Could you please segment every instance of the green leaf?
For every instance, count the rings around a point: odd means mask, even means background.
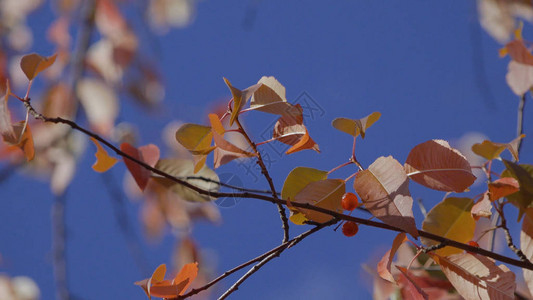
[[[471,214],[471,210],[473,205],[473,200],[469,198],[450,197],[445,199],[432,208],[427,215],[422,225],[422,230],[459,242],[466,243],[472,239],[474,235],[475,225],[475,221]],[[438,255],[445,256],[462,252],[462,250],[454,247],[445,247],[435,251]],[[421,242],[427,246],[431,246],[439,244],[439,242],[426,238],[422,237]]]
[[[369,115],[361,119],[337,118],[333,120],[332,125],[335,128],[341,131],[356,137],[360,134],[363,139],[365,136],[366,130],[378,120],[382,114],[378,112],[374,112]]]
[[[202,189],[212,192],[218,192],[219,188],[218,184],[199,179],[187,179],[189,176],[206,178],[215,181],[219,181],[217,174],[212,170],[205,166],[200,169],[198,173],[194,174],[194,165],[193,161],[185,159],[160,159],[154,167],[164,172],[188,182],[193,185]],[[197,192],[190,189],[167,178],[162,177],[158,175],[153,175],[152,178],[157,182],[168,188],[172,192],[180,196],[184,200],[192,202],[204,202],[213,200],[213,198],[206,195],[202,195]]]

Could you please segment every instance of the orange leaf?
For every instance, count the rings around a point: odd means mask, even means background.
[[[380,277],[384,279],[393,283],[397,283],[391,273],[391,265],[397,250],[407,239],[406,234],[402,232],[397,235],[393,241],[392,247],[387,252],[378,263],[377,267],[377,271]]]
[[[190,285],[194,280],[198,274],[198,264],[196,261],[195,263],[191,263],[184,265],[180,271],[175,277],[172,283],[178,285],[179,289],[178,295],[183,295],[184,293]]]
[[[512,194],[519,191],[520,189],[518,181],[512,177],[503,177],[488,184],[490,200],[494,201]]]
[[[514,40],[510,42],[504,47],[507,49],[507,53],[511,58],[513,60],[519,63],[529,65],[533,65],[533,56],[530,52],[525,45],[523,40]]]
[[[373,215],[385,223],[400,228],[414,237],[418,238],[418,232],[415,223],[412,209],[413,199],[411,198],[408,186],[409,182],[404,169],[400,163],[391,156],[386,157],[380,157],[365,170],[358,172],[354,182],[354,187],[365,206]]]
[[[24,73],[30,81],[39,73],[43,71],[52,65],[55,61],[57,54],[49,57],[44,57],[37,54],[33,53],[28,55],[23,56],[20,63],[21,68]]]
[[[136,148],[127,143],[123,143],[120,147],[121,151],[140,161],[144,162],[152,167],[156,164],[159,159],[159,148],[152,144]],[[151,172],[128,158],[123,158],[126,166],[134,178],[137,184],[143,192],[145,188],[151,175]]]
[[[515,274],[508,269],[505,265],[496,266],[493,260],[481,255],[465,253],[461,253],[444,257],[434,254],[430,254],[433,259],[441,266],[443,272],[461,296],[467,299],[514,299],[514,292],[516,287],[515,278]]]
[[[241,110],[244,105],[253,94],[262,84],[257,84],[249,87],[242,91],[232,86],[228,79],[224,78],[226,84],[230,90],[232,94],[233,100],[233,104],[232,111],[230,119],[230,127],[234,123],[238,116]]]
[[[96,161],[93,165],[92,168],[97,172],[105,172],[115,165],[117,163],[118,159],[115,158],[110,156],[97,140],[91,137],[92,142],[94,143],[97,148],[97,152],[95,153]]]
[[[210,114],[208,115],[211,125],[212,129],[220,135],[223,135],[225,131],[225,130],[217,114]]]
[[[489,192],[485,192],[481,198],[472,206],[471,211],[471,215],[477,222],[481,217],[490,218],[492,214],[491,209],[492,211],[492,205],[491,201],[489,197]]]
[[[151,286],[158,283],[163,281],[166,271],[166,265],[164,264],[160,264],[153,273],[151,277],[140,281],[135,282],[135,285],[137,285],[141,287],[145,292],[150,299],[151,299]]]
[[[308,149],[312,149],[318,152],[320,152],[318,146],[314,140],[309,136],[307,129],[305,129],[305,133],[301,138],[299,141],[286,151],[286,154],[290,154],[303,150]]]
[[[409,177],[416,182],[432,189],[443,191],[463,192],[474,182],[476,178],[472,173],[470,165],[464,156],[457,150],[449,146],[448,142],[441,140],[430,140],[414,147],[409,154],[405,164],[405,169]]]

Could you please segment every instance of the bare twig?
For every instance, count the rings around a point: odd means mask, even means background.
[[[65,218],[65,211],[66,197],[64,193],[63,195],[56,196],[55,200],[53,204],[51,213],[53,238],[53,256],[54,276],[56,287],[56,298],[62,300],[66,300],[70,299],[70,293],[68,287],[68,281],[66,257],[66,241]]]
[[[517,111],[517,137],[523,134],[524,128],[523,129],[524,121],[524,111],[526,98],[526,94],[525,94],[520,97],[520,98]],[[521,138],[518,142],[517,149],[518,154],[520,154],[521,149],[522,145],[522,140]]]
[[[256,272],[263,266],[271,260],[279,256],[284,250],[293,246],[298,243],[306,237],[323,228],[334,224],[339,220],[334,219],[330,221],[317,226],[309,230],[295,238],[289,242],[283,243],[287,246],[271,253],[267,256],[263,258],[260,262],[253,267],[231,286],[224,294],[219,297],[219,300],[226,299],[229,295],[237,290],[241,284]]]
[[[261,172],[267,181],[270,187],[271,193],[274,198],[280,200],[277,193],[272,179],[265,165],[260,152],[258,150],[255,144],[248,135],[241,124],[239,120],[238,115],[235,122],[250,146],[251,146],[254,152],[257,156],[257,162],[261,169]],[[283,238],[283,242],[287,242],[289,239],[289,228],[288,219],[284,208],[282,204],[277,203],[278,210],[282,223],[283,233],[284,231]]]
[[[295,245],[308,236],[313,233],[323,228],[334,224],[334,220],[326,223],[317,225],[313,228],[290,240],[281,244],[267,252],[264,253],[255,258],[248,261],[232,269],[225,272],[221,275],[200,288],[193,289],[188,293],[183,295],[178,299],[184,299],[196,294],[209,288],[223,279],[236,272],[252,264],[263,260],[268,257],[274,253],[278,252],[280,253],[289,248]]]
[[[495,208],[498,213],[500,216],[500,223],[499,227],[502,228],[505,233],[507,244],[508,247],[519,257],[521,261],[531,263],[525,255],[513,242],[512,237],[507,226],[506,219],[504,215],[503,208],[503,204],[500,202],[498,202]]]

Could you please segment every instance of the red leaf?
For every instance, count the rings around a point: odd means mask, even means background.
[[[396,267],[401,273],[400,278],[405,278],[405,280],[402,280],[403,286],[401,290],[402,291],[402,295],[404,299],[425,300],[429,299],[428,294],[424,292],[422,288],[418,286],[414,280],[410,276],[407,269],[403,267],[397,266]]]
[[[441,140],[430,140],[414,147],[409,154],[405,164],[405,169],[409,177],[416,182],[432,189],[451,192],[462,192],[468,188],[474,182],[476,178],[472,173],[470,165],[464,156],[457,150],[449,146],[448,142]]]
[[[150,166],[154,167],[159,159],[160,152],[158,147],[152,144],[136,148],[127,143],[123,143],[120,147],[121,151],[140,161],[144,162]],[[124,158],[124,161],[128,169],[134,178],[136,182],[140,189],[144,191],[149,180],[151,175],[151,172],[128,158]]]
[[[380,261],[377,266],[377,271],[380,277],[393,283],[396,282],[394,278],[391,273],[391,265],[397,250],[401,246],[403,242],[407,241],[406,234],[402,232],[397,235],[394,240],[391,249],[384,255]]]

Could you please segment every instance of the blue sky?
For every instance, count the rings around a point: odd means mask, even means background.
[[[138,124],[142,144],[155,143],[163,147],[159,132],[172,120],[202,123],[213,104],[230,95],[222,79],[226,77],[237,87],[244,88],[255,83],[264,75],[274,76],[286,87],[289,100],[308,104],[306,124],[312,137],[320,146],[321,154],[309,150],[286,156],[277,156],[280,144],[266,150],[274,159],[270,170],[279,191],[287,174],[296,166],[306,166],[328,170],[344,162],[350,154],[352,141],[349,136],[332,128],[330,124],[335,117],[361,118],[377,110],[383,116],[368,132],[364,141],[358,140],[357,157],[365,167],[379,157],[391,155],[403,163],[410,149],[419,143],[435,138],[456,141],[466,132],[480,132],[496,142],[507,142],[515,137],[517,98],[504,82],[508,59],[499,59],[497,50],[502,47],[480,28],[474,1],[433,2],[407,1],[396,2],[376,1],[249,1],[203,1],[198,4],[196,20],[187,28],[173,31],[155,41],[162,74],[167,87],[162,109],[146,114],[143,107],[124,101],[120,120]],[[358,236],[349,239],[329,228],[312,236],[270,263],[245,283],[234,295],[234,299],[324,299],[365,299],[371,297],[370,284],[360,265],[385,253],[395,234],[361,226]],[[67,193],[68,259],[71,291],[83,299],[144,299],[144,293],[132,283],[144,277],[137,269],[120,232],[99,174],[92,172],[93,154],[89,147],[81,161],[75,178]],[[51,257],[50,209],[53,199],[47,183],[16,174],[2,184],[0,219],[0,253],[2,257],[0,271],[15,275],[28,275],[38,283],[44,299],[54,298]],[[276,246],[282,237],[277,209],[271,204],[252,200],[241,200],[236,206],[221,209],[222,225],[196,223],[192,232],[200,247],[204,249],[219,274]],[[161,263],[169,263],[174,241],[169,235],[159,243],[143,245],[152,269]],[[260,142],[262,133],[276,118],[258,111],[243,118],[253,138]],[[267,188],[266,180],[246,173],[242,166],[230,164],[219,168],[218,173],[230,173],[240,178],[247,187]],[[411,183],[412,198],[422,198],[428,209],[441,200],[445,193],[435,192]],[[30,25],[48,24],[52,17],[47,3],[35,16]],[[526,137],[521,162],[533,162],[533,143]],[[214,295],[219,295],[240,276],[231,276],[215,288]],[[251,6],[257,13],[250,26],[242,26]],[[526,108],[525,134],[531,134],[530,108]],[[112,169],[113,176],[120,181],[124,173],[124,166]],[[49,52],[51,46],[43,42],[31,50]],[[127,208],[133,218],[137,217],[139,206],[134,203]],[[421,224],[422,216],[415,205],[417,225]],[[297,234],[305,229],[292,226],[292,233]],[[349,172],[339,171],[338,176],[345,179]],[[525,38],[532,35],[525,26]],[[473,189],[472,196],[482,191]]]

